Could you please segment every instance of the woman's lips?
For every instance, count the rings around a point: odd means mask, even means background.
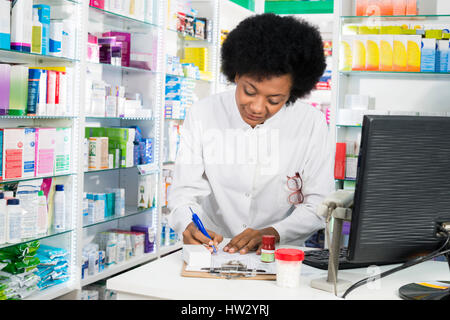
[[[245,116],[249,119],[253,121],[259,121],[263,120],[263,117],[258,117],[251,115],[247,113],[245,113]]]

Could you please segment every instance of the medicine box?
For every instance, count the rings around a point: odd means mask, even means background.
[[[10,95],[10,76],[11,66],[8,64],[0,64],[0,115],[6,115],[8,114]]]
[[[70,157],[71,151],[71,128],[56,128],[56,132],[57,132],[56,136],[55,155],[55,162],[54,169],[55,175],[61,174],[65,174],[70,173],[70,165],[71,161]]]
[[[183,260],[186,262],[187,266],[192,267],[207,268],[211,266],[211,253],[206,247],[202,245],[184,244],[183,247]]]
[[[24,129],[3,129],[3,179],[13,179],[22,178],[23,170],[23,153],[25,137],[24,133]]]
[[[133,232],[140,232],[144,234],[144,253],[148,253],[153,251],[154,250],[154,246],[155,238],[154,232],[151,227],[152,226],[144,225],[134,225],[129,229]]]
[[[436,70],[436,50],[437,44],[436,39],[434,39],[428,38],[430,39],[424,38],[426,39],[422,39],[421,63],[421,72],[435,72]]]
[[[56,129],[54,128],[36,128],[36,176],[51,175],[53,174],[55,145]]]
[[[108,169],[109,165],[109,160],[108,151],[109,145],[107,137],[89,137],[89,170],[97,170]]]
[[[36,128],[24,128],[24,137],[23,160],[23,172],[22,177],[24,178],[31,177],[35,177],[36,155],[36,149],[35,151],[36,143]]]

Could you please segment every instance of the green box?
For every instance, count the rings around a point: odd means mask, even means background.
[[[106,128],[106,132],[105,133],[107,137],[111,140],[119,141],[124,142],[133,142],[135,139],[135,129],[133,128]]]
[[[130,167],[134,166],[134,144],[131,142],[126,142],[115,140],[109,140],[109,151],[107,151],[111,154],[114,154],[114,161],[116,164],[115,150],[118,149],[120,150],[120,167]]]
[[[85,130],[85,138],[94,137],[105,137],[106,135],[106,129],[108,128],[100,127],[86,127]]]

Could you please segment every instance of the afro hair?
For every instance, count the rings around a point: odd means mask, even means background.
[[[234,83],[235,75],[249,75],[260,80],[287,74],[291,75],[293,83],[287,105],[292,104],[298,99],[308,95],[322,76],[326,67],[322,38],[318,29],[302,19],[298,19],[291,16],[281,16],[271,13],[264,13],[249,17],[240,22],[237,27],[230,32],[223,44],[221,52],[222,71],[228,81]]]

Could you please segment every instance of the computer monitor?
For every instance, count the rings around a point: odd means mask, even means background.
[[[441,246],[446,238],[437,236],[437,227],[439,223],[450,222],[450,117],[404,116],[379,116],[371,115],[364,117],[363,123],[355,193],[348,247],[348,260],[355,262],[368,262],[379,265],[383,264],[405,262],[419,255],[432,252]]]

